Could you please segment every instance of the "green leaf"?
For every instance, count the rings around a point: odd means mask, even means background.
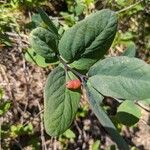
[[[36,13],[31,16],[31,20],[36,23],[37,23],[37,27],[41,21],[42,23],[42,20],[39,14]]]
[[[92,145],[92,150],[99,150],[100,148],[100,144],[101,144],[100,140],[96,140]]]
[[[12,46],[12,40],[8,38],[10,37],[6,34],[0,33],[0,45],[2,43],[3,45],[3,43],[7,46]]]
[[[35,14],[31,16],[33,17],[31,18],[33,23],[35,24],[35,27],[41,26],[42,27],[43,26],[43,22],[40,15],[39,14]]]
[[[115,13],[114,12],[107,9],[106,9],[99,11],[91,15],[82,21],[81,21],[66,31],[62,37],[59,43],[59,51],[61,56],[69,63],[70,63],[76,60],[76,61],[80,61],[80,59],[84,59],[86,60],[82,62],[86,63],[89,63],[89,61],[85,59],[90,59],[94,60],[94,62],[92,62],[92,64],[104,56],[104,55],[110,47],[114,38],[117,28],[117,18]]]
[[[75,24],[77,20],[75,16],[73,15],[75,14],[69,14],[66,12],[61,12],[60,15],[64,18],[64,22],[65,21],[63,25],[63,29],[66,30],[70,27],[71,27]]]
[[[125,150],[129,150],[128,146],[126,142],[124,140],[119,134],[115,127],[105,112],[96,99],[94,98],[93,93],[90,92],[91,85],[90,84],[88,80],[86,87],[85,86],[87,93],[86,92],[87,96],[87,97],[89,101],[89,103],[93,111],[102,125],[103,125],[106,130],[110,135],[112,137],[112,141],[113,139],[117,144],[119,148]],[[101,101],[103,100],[103,96],[101,94]]]
[[[10,136],[15,138],[22,135],[26,134],[31,135],[29,134],[33,134],[33,127],[31,123],[30,123],[26,125],[19,124],[15,125],[12,125],[10,128]]]
[[[34,130],[33,125],[30,123],[25,126],[23,126],[23,132],[25,133],[32,134]]]
[[[120,122],[125,125],[130,126],[131,126],[137,123],[139,120],[141,116],[141,112],[137,105],[135,105],[133,101],[127,100],[125,101],[118,107],[117,112],[117,117]]]
[[[87,116],[89,110],[88,105],[89,104],[84,104],[84,106],[80,106],[78,109],[76,116],[77,118],[81,118],[79,117],[84,118]]]
[[[48,65],[45,61],[45,60],[46,59],[41,56],[35,53],[33,49],[29,48],[25,54],[25,59],[30,62],[34,63],[41,67],[47,67]]]
[[[122,55],[122,56],[135,57],[136,53],[136,47],[134,43],[132,42],[131,44],[130,42],[127,48]]]
[[[2,88],[0,86],[0,100],[3,98],[4,92]]]
[[[56,57],[57,52],[57,48],[58,40],[56,36],[51,32],[48,30],[41,27],[39,27],[35,29],[30,33],[30,43],[32,47],[35,51],[36,53],[40,55],[46,59],[50,60],[50,62],[55,62],[57,59],[57,55]]]
[[[150,98],[150,91],[149,93],[150,87],[150,66],[140,59],[127,57],[125,56],[121,56],[119,57],[110,57],[98,62],[91,67],[88,73],[89,77],[90,75],[89,81],[93,87],[99,91],[101,93],[106,96],[123,99],[138,100],[146,99]]]
[[[11,103],[7,101],[6,102],[2,102],[2,105],[0,102],[0,116],[5,114],[10,108],[11,107]]]
[[[66,130],[63,134],[64,136],[70,139],[74,139],[76,136],[74,132],[70,129]]]
[[[83,12],[85,8],[85,6],[82,1],[77,1],[77,5],[75,7],[75,12],[77,16],[81,15]]]
[[[80,91],[72,91],[66,88],[66,81],[71,80],[69,79],[74,79],[76,78],[71,72],[65,73],[64,69],[58,66],[57,68],[56,68],[49,74],[44,91],[44,109],[45,107],[44,114],[44,121],[45,129],[48,134],[52,136],[58,136],[67,130],[71,124],[75,116],[76,112],[77,111],[80,99]]]
[[[133,32],[129,31],[128,31],[124,33],[121,33],[121,35],[120,39],[123,41],[129,41],[133,40],[134,36]]]
[[[103,100],[101,93],[99,93],[96,89],[95,90],[89,82],[88,83],[88,88],[89,86],[88,90],[92,97],[96,100],[99,105],[102,104]]]
[[[115,0],[118,5],[122,6],[126,6],[126,1],[124,0]]]
[[[110,145],[107,150],[117,150],[117,149],[115,145]]]
[[[58,31],[56,27],[53,22],[52,22],[47,14],[40,8],[38,10],[40,14],[41,18],[43,21],[48,27],[48,30],[49,28],[51,32],[53,32],[57,37],[58,35]]]
[[[78,70],[82,70],[87,72],[87,70],[97,61],[95,59],[89,58],[82,58],[78,60],[73,62],[73,63],[70,64],[71,67],[77,69]]]

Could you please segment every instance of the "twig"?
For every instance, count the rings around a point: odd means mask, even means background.
[[[30,57],[35,64],[38,65],[34,58],[32,56],[27,49],[26,52]]]
[[[42,146],[42,150],[47,150],[47,148],[45,143],[44,130],[43,121],[43,117],[42,113],[40,113],[40,117],[41,121],[40,120],[40,125],[41,131],[40,129],[41,133],[41,138]],[[39,101],[37,101],[38,109],[39,107],[39,112],[43,111],[42,110],[41,107],[39,103]]]
[[[76,120],[74,122],[77,129],[80,135],[82,135],[82,131],[79,126]]]
[[[29,77],[29,73],[28,73],[25,60],[22,52],[23,46],[22,39],[20,33],[18,33],[18,41],[19,45],[18,48],[21,54],[23,62],[24,76],[26,83],[26,93],[27,97],[26,98],[26,102],[23,112],[23,114],[26,112],[28,104],[29,98],[28,100],[29,90],[29,84],[28,86],[29,79],[26,78]],[[21,119],[21,123],[23,123],[24,119],[24,115],[22,115]]]
[[[38,118],[40,114],[44,112],[44,110],[41,110],[41,111],[32,118],[31,118],[23,124],[24,126],[30,123],[36,118]]]
[[[7,88],[9,93],[10,100],[11,99],[14,106],[13,112],[15,117],[16,115],[17,117],[17,113],[20,112],[22,116],[23,114],[23,112],[18,105],[18,104],[15,99],[15,96],[11,89],[9,80],[7,76],[7,72],[6,74],[4,67],[3,69],[2,65],[0,65],[0,72],[2,73],[3,77],[7,84]]]
[[[143,119],[140,119],[144,124],[148,125],[150,124]]]
[[[128,10],[134,7],[144,1],[142,0],[139,1],[127,7],[116,12],[118,14]]]
[[[58,56],[60,60],[60,61],[64,66],[66,69],[66,70],[70,70],[71,71],[81,79],[81,81],[83,81],[88,78],[86,75],[83,75],[78,72],[70,67],[66,62],[61,56]]]
[[[53,150],[57,150],[57,142],[56,144],[57,140],[55,136],[53,144]]]
[[[150,110],[149,110],[140,104],[141,103],[136,102],[135,104],[139,106],[141,108],[148,112],[150,112]]]

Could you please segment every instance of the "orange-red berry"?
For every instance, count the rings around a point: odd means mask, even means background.
[[[66,83],[66,88],[74,90],[79,89],[81,86],[81,81],[78,79],[73,79],[75,80],[71,80]]]

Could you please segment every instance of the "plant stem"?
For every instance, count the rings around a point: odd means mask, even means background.
[[[79,77],[80,78],[82,82],[89,77],[85,76],[87,75],[83,75],[81,74],[77,71],[71,68],[61,56],[58,56],[61,63],[64,65],[65,69],[65,70],[69,70]]]
[[[134,7],[142,2],[144,0],[141,0],[137,2],[136,3],[129,6],[116,12],[118,14],[128,10]]]
[[[147,107],[145,106],[140,103],[136,102],[135,104],[137,105],[144,110],[150,113],[150,112],[149,108],[145,108]]]

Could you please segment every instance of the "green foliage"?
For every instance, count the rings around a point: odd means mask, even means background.
[[[117,150],[116,146],[115,145],[111,145],[108,149],[109,150]]]
[[[4,94],[4,92],[2,88],[0,86],[0,100],[1,100]]]
[[[78,108],[78,110],[76,116],[78,117],[82,117],[82,118],[86,117],[86,116],[88,113],[88,105],[84,105],[84,106]]]
[[[48,29],[49,28],[47,24],[45,24],[45,23],[42,19],[40,13],[36,13],[34,14],[33,14],[31,18],[31,22],[30,22],[26,24],[26,28],[30,29],[31,30],[32,30],[37,27],[42,27]]]
[[[139,150],[134,146],[132,147],[131,148],[130,150]]]
[[[38,7],[36,6],[41,5],[39,4],[43,2],[47,0],[10,0],[10,5],[14,8],[23,8],[23,7],[32,9],[34,7]]]
[[[41,55],[46,60],[48,59],[50,64],[59,60],[61,63],[49,74],[44,91],[44,123],[46,132],[51,136],[59,136],[62,134],[69,138],[75,138],[75,135],[70,130],[66,131],[70,126],[76,114],[79,104],[81,93],[80,89],[76,90],[70,90],[66,87],[66,83],[74,79],[79,79],[82,83],[82,88],[86,95],[90,105],[93,111],[102,125],[103,125],[112,138],[117,144],[120,149],[128,150],[129,148],[127,144],[121,136],[103,108],[103,99],[106,97],[113,97],[119,101],[127,99],[130,99],[131,101],[126,101],[119,106],[117,116],[115,121],[118,125],[117,118],[124,124],[130,125],[135,123],[139,120],[132,118],[139,118],[140,114],[137,108],[134,104],[132,100],[138,100],[149,99],[150,95],[149,91],[150,87],[150,66],[143,61],[136,58],[134,58],[135,52],[135,44],[129,44],[129,40],[124,39],[124,41],[128,41],[128,47],[124,54],[126,56],[114,57],[109,57],[103,60],[101,60],[107,52],[113,41],[117,28],[117,20],[116,13],[107,9],[104,9],[93,14],[76,24],[65,32],[59,42],[59,37],[57,29],[46,14],[42,11],[40,11],[40,19],[44,22],[44,26],[37,21],[37,28],[32,31],[30,35],[30,39],[31,45],[37,55]],[[127,115],[124,123],[124,114],[130,111],[130,115]],[[88,6],[92,1],[86,1]],[[95,147],[99,147],[99,142],[97,142]],[[126,119],[132,119],[128,122]],[[87,75],[84,71],[88,71]],[[69,3],[72,1],[66,1]],[[131,111],[130,106],[133,110]]]
[[[127,100],[125,101],[118,107],[117,112],[117,117],[120,122],[125,125],[130,126],[131,126],[137,123],[139,120],[141,116],[141,112],[137,105],[135,105],[133,101]]]
[[[8,10],[7,6],[0,5],[0,47],[1,45],[4,46],[12,46],[13,40],[11,39],[10,38],[7,34],[6,32],[10,32],[13,28],[14,31],[15,29],[18,25],[16,24],[16,20],[15,20],[16,18],[11,16],[10,13],[11,15],[9,8]]]
[[[66,130],[63,134],[63,136],[64,136],[69,139],[74,139],[76,136],[74,132],[70,129]]]
[[[128,146],[121,136],[119,134],[117,131],[116,127],[113,124],[103,109],[93,95],[94,94],[90,92],[91,85],[89,84],[91,83],[87,83],[87,85],[86,89],[87,93],[86,92],[88,99],[89,103],[93,111],[102,125],[104,126],[107,132],[111,135],[113,141],[114,140],[116,142],[120,149],[121,148],[125,150],[128,150]],[[101,102],[103,100],[103,96],[99,94],[99,100],[101,96],[101,100],[100,100]]]
[[[35,29],[31,32],[30,37],[30,43],[35,52],[43,57],[50,62],[56,62],[57,60],[57,46],[58,42],[57,38],[53,33],[46,29],[41,27],[39,27]]]
[[[60,103],[59,98],[64,96],[66,93],[55,86],[60,80],[51,81],[51,88],[56,90],[53,97],[49,93],[50,89],[46,92],[49,97],[48,104],[48,112],[47,117],[51,119],[51,115],[58,109],[59,113],[56,114],[57,118],[62,118],[60,123],[58,120],[59,127],[55,121],[53,127],[50,125],[54,122],[48,122],[48,128],[51,130],[55,128],[57,132],[64,125],[66,129],[62,129],[63,134],[60,136],[66,145],[66,140],[73,140],[75,137],[75,133],[70,129],[65,132],[64,131],[68,128],[73,120],[73,117],[67,118],[67,124],[64,124],[65,116],[75,116],[79,97],[72,93],[78,93],[78,91],[71,91],[65,88],[66,81],[71,79],[70,75],[72,71],[81,80],[82,84],[83,92],[86,92],[83,86],[91,86],[87,89],[90,98],[94,99],[94,101],[88,100],[92,103],[91,107],[108,132],[107,125],[107,121],[110,120],[106,115],[103,104],[103,97],[112,96],[118,100],[119,102],[127,98],[131,98],[129,102],[125,101],[119,106],[117,116],[111,116],[112,123],[113,122],[117,129],[114,133],[109,132],[112,137],[119,142],[120,138],[117,133],[117,131],[120,132],[122,125],[120,122],[127,125],[132,125],[138,121],[140,114],[133,100],[137,100],[142,99],[137,103],[146,105],[150,105],[150,97],[148,93],[150,76],[148,71],[145,71],[147,65],[144,63],[140,67],[140,63],[133,58],[133,64],[127,63],[121,67],[122,63],[123,62],[119,61],[120,67],[115,65],[112,58],[105,60],[107,61],[102,60],[103,64],[99,67],[100,73],[98,78],[94,76],[94,84],[91,80],[95,74],[89,78],[89,74],[85,74],[93,64],[104,57],[104,54],[107,54],[109,48],[113,40],[116,25],[111,22],[116,22],[116,15],[112,12],[113,16],[109,18],[110,10],[104,10],[88,17],[85,20],[78,23],[76,22],[95,11],[95,6],[99,9],[103,7],[118,11],[117,15],[121,23],[117,37],[113,45],[114,50],[116,45],[123,45],[127,48],[122,56],[135,57],[135,44],[131,43],[133,41],[140,44],[145,44],[145,46],[141,48],[148,54],[149,47],[149,34],[148,9],[145,7],[148,7],[149,0],[138,1],[132,0],[111,0],[107,1],[87,0],[60,0],[60,2],[67,2],[68,8],[65,12],[59,12],[59,5],[57,1],[37,0],[3,0],[0,5],[0,50],[3,54],[4,46],[13,46],[18,40],[18,32],[24,40],[23,34],[28,34],[27,25],[29,30],[36,28],[34,35],[31,35],[31,44],[32,48],[28,50],[25,56],[26,60],[36,64],[41,67],[46,67],[52,64],[59,63],[60,58],[64,58],[67,60],[62,65],[65,79],[63,83],[65,83],[59,87],[69,92],[69,98],[60,99],[65,107],[64,116],[61,116],[61,109],[59,109]],[[0,133],[2,136],[2,143],[4,140],[3,135],[9,139],[18,137],[20,142],[20,135],[27,134],[32,134],[33,130],[32,123],[25,126],[19,124],[15,124],[11,127],[9,121],[8,125],[2,124],[2,129]],[[12,110],[10,101],[4,99],[4,91],[0,89],[0,116],[4,117],[7,112]],[[51,4],[57,5],[54,12],[59,14],[60,22],[60,30],[53,23],[55,19],[51,20],[43,10],[37,8],[37,6],[44,7],[47,12],[51,12]],[[64,48],[59,50],[64,54],[59,58],[60,54],[58,50],[58,44],[63,32],[76,23],[77,24],[66,32],[66,37],[61,45]],[[80,107],[76,117],[84,117],[87,115],[89,106],[86,104]],[[33,149],[41,149],[39,137],[35,135],[30,141],[33,146]],[[99,149],[100,145],[100,141],[96,140],[92,146],[92,149]],[[24,25],[28,20],[30,15],[27,14],[33,14],[38,11],[39,13],[32,16],[32,22],[25,26]],[[91,46],[92,42],[97,43],[88,52],[86,46]],[[55,110],[49,110],[49,105],[58,105]],[[73,30],[76,26],[80,29],[72,35]],[[71,46],[67,49],[63,45],[68,44],[70,40]],[[77,100],[74,109],[74,103],[67,103],[68,99],[71,102]],[[70,114],[71,105],[68,104],[72,104],[74,112]],[[137,63],[134,70],[128,66],[135,66],[133,65]],[[141,33],[140,31],[140,26],[145,26],[147,27],[143,28]],[[86,29],[82,31],[84,27],[81,22],[85,23]],[[109,67],[106,61],[113,64]],[[138,39],[144,32],[144,37]],[[111,145],[110,149],[118,149],[112,146]],[[106,23],[111,24],[109,29]],[[139,14],[143,11],[143,17]],[[102,16],[102,12],[106,12],[105,15]],[[102,119],[106,116],[106,122]],[[104,41],[99,41],[99,35],[102,40]],[[23,19],[23,14],[25,14],[25,19]],[[67,56],[71,54],[71,59]],[[142,18],[148,18],[147,21]],[[134,146],[130,149],[136,149]],[[92,18],[90,22],[88,18]],[[87,39],[87,43],[83,41]],[[114,127],[110,121],[112,128]],[[117,134],[118,141],[115,136]],[[150,56],[145,55],[146,58]]]
[[[122,33],[120,36],[121,40],[124,41],[128,41],[133,39],[134,37],[134,36],[133,32],[129,31],[128,32]]]
[[[65,12],[61,12],[60,14],[62,15],[65,21],[65,24],[62,26],[66,29],[67,29],[75,24],[77,19],[73,14],[69,14]]]
[[[32,136],[29,142],[28,143],[28,144],[31,148],[33,150],[40,150],[41,148],[40,142],[39,138],[35,135],[33,136]]]
[[[126,1],[124,0],[116,0],[117,4],[121,6],[124,6],[126,3]]]
[[[135,57],[136,53],[136,47],[134,43],[129,43],[127,48],[122,55],[125,56],[131,57]]]
[[[71,79],[75,79],[77,77],[70,72],[69,71],[66,75],[64,69],[58,66],[58,67],[53,70],[49,75],[47,80],[44,92],[44,109],[45,107],[44,116],[45,128],[48,134],[52,136],[57,136],[61,134],[68,129],[72,122],[74,118],[79,105],[80,96],[80,92],[78,91],[72,91],[66,88],[65,84],[71,77]]]
[[[107,58],[94,64],[89,71],[89,77],[90,75],[89,81],[94,88],[104,95],[116,98],[126,99],[135,100],[139,100],[146,99],[150,97],[150,91],[149,93],[150,85],[150,66],[143,61],[136,58],[132,58],[124,56],[119,56],[121,57],[117,57]]]
[[[87,84],[89,88],[88,89],[88,90],[90,94],[90,96],[91,96],[96,100],[99,105],[102,104],[103,100],[103,98],[101,94],[101,93],[91,86],[91,85],[88,81],[88,84]]]
[[[27,28],[32,29],[36,28],[37,27],[42,27],[49,30],[54,34],[57,36],[58,36],[58,33],[57,28],[54,24],[53,22],[42,9],[39,8],[38,11],[39,9],[39,13],[34,13],[36,14],[32,15],[31,20],[31,22],[27,23],[26,26]]]
[[[21,135],[28,134],[29,134],[29,135],[33,133],[33,127],[31,123],[30,123],[25,126],[21,124],[16,125],[12,125],[10,129],[10,136],[14,138]]]
[[[100,143],[101,145],[100,140],[96,140],[92,145],[92,150],[99,150],[100,145]]]
[[[57,36],[58,36],[58,31],[56,27],[53,22],[52,22],[48,16],[43,10],[39,8],[39,12],[41,19],[45,24],[46,26],[47,24],[47,28],[53,33]]]
[[[3,102],[0,102],[0,116],[4,115],[10,108],[11,106],[11,102],[7,101]]]
[[[33,63],[34,63],[41,67],[46,67],[49,65],[45,62],[45,58],[44,58],[40,55],[36,54],[33,49],[29,48],[25,54],[25,59],[30,62]]]
[[[7,46],[12,46],[12,42],[6,34],[0,33],[0,44],[4,44],[3,43]]]
[[[30,34],[30,43],[35,53],[36,57],[39,57],[40,54],[43,57],[39,58],[34,58],[37,60],[35,60],[39,66],[44,65],[44,67],[47,65],[43,62],[45,58],[45,62],[50,63],[54,63],[58,61],[57,55],[58,51],[58,42],[59,36],[58,31],[56,27],[53,22],[49,19],[48,15],[41,9],[39,7],[39,14],[35,14],[32,18],[32,22],[31,23],[33,27],[34,28]],[[42,60],[40,61],[40,63],[38,59]],[[27,55],[28,55],[30,53],[26,54]],[[29,57],[27,56],[27,58],[28,59]]]
[[[64,19],[65,23],[63,26],[66,28],[73,26],[80,18],[83,14],[89,14],[90,12],[90,5],[93,4],[94,0],[74,0],[76,1],[69,0],[65,0],[67,4],[68,8],[68,10],[64,12],[65,11],[61,12],[60,11],[60,15],[62,15]]]
[[[8,111],[11,107],[11,102],[8,100],[3,99],[4,94],[4,90],[0,87],[0,116],[2,116],[6,113],[8,112]]]
[[[78,23],[71,28],[66,31],[60,41],[58,46],[60,55],[69,63],[73,62],[74,60],[79,61],[79,62],[81,66],[77,65],[74,65],[75,68],[80,69],[80,67],[85,70],[89,68],[92,64],[101,58],[102,58],[109,48],[114,38],[116,32],[117,24],[117,19],[115,13],[111,11],[106,9],[98,12],[88,17],[84,20]],[[82,64],[86,67],[84,68],[83,66],[82,68]],[[87,64],[86,66],[84,65]]]
[[[38,12],[37,14],[33,14],[31,18],[32,22],[36,24],[35,25],[37,28],[39,26],[44,27],[44,23],[45,24],[43,20],[42,19],[40,14]],[[45,25],[45,26],[46,26],[47,25]],[[48,26],[47,27],[48,29]]]

